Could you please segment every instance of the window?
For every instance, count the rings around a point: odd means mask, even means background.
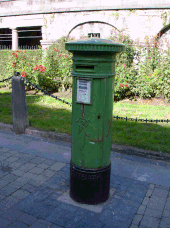
[[[19,49],[37,49],[40,44],[40,40],[42,40],[42,36],[41,27],[39,26],[35,26],[37,27],[23,27],[17,28],[18,34],[18,45]]]
[[[0,50],[5,49],[11,49],[12,47],[12,30],[7,28],[2,28],[4,29],[0,29]]]

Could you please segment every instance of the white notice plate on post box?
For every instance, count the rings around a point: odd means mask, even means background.
[[[91,80],[79,79],[77,79],[77,102],[91,104]]]

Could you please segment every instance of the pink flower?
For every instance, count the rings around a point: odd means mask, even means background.
[[[69,57],[67,56],[69,55],[65,55],[65,58]]]
[[[123,84],[121,83],[120,82],[119,87],[123,87]]]
[[[148,59],[151,59],[151,57],[148,57]]]
[[[125,86],[127,89],[129,87],[126,83]]]
[[[126,64],[123,64],[124,69],[126,66]]]
[[[21,72],[21,76],[24,77],[28,76],[27,75],[26,72]]]
[[[63,54],[59,54],[59,58],[61,55]]]

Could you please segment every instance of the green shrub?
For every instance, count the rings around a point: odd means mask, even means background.
[[[170,50],[167,44],[168,50],[164,51],[159,48],[159,44],[157,48],[154,42],[154,38],[148,39],[146,40],[146,44],[142,46],[136,45],[133,42],[127,35],[120,34],[115,37],[108,38],[114,41],[125,44],[125,51],[118,54],[117,55],[115,83],[115,99],[117,100],[122,99],[126,97],[138,96],[142,98],[147,98],[163,96],[166,100],[170,99],[170,70],[169,66],[170,62],[170,54],[169,56]],[[135,54],[139,62],[136,67],[133,61]]]
[[[137,51],[135,50],[133,42],[128,35],[124,35],[121,33],[115,36],[109,37],[109,39],[114,41],[115,42],[121,43],[125,45],[125,51],[120,53],[116,54],[116,60],[117,58],[116,65],[116,70],[115,68],[116,74],[115,79],[114,96],[115,100],[119,100],[124,98],[134,96],[134,94],[132,91],[132,89],[135,85],[135,83],[137,75],[137,70],[135,69],[135,65],[133,62],[135,54],[136,55],[138,55]]]
[[[56,90],[56,85],[57,83],[53,81],[52,76],[42,64],[42,48],[40,47],[39,49],[35,50],[24,50],[10,51],[10,55],[8,57],[8,61],[6,65],[5,64],[5,69],[8,73],[8,74],[12,76],[15,72],[19,72],[22,76],[27,78],[29,81],[38,86],[49,91],[49,92],[52,91]],[[30,83],[26,83],[26,90],[30,89],[34,88],[28,84]],[[11,87],[11,81],[7,81],[8,85],[6,86]]]
[[[71,40],[73,40],[65,37],[63,37],[54,43],[53,43],[46,52],[45,65],[47,67],[48,71],[52,76],[54,80],[55,80],[62,86],[62,90],[64,91],[72,87],[72,79],[71,75],[72,67],[72,54],[66,50],[65,49],[65,43]]]
[[[164,51],[158,48],[154,45],[154,39],[147,39],[144,46],[135,45],[128,35],[121,34],[107,38],[125,45],[125,51],[117,54],[116,71],[114,93],[115,100],[119,100],[128,97],[138,96],[142,98],[147,98],[163,96],[166,100],[170,99],[170,54],[170,49],[168,45],[168,51]],[[72,67],[72,54],[65,49],[65,42],[72,40],[65,37],[62,37],[50,46],[47,50],[42,51],[42,47],[37,50],[15,51],[1,51],[2,57],[0,60],[0,79],[6,78],[13,75],[15,71],[17,71],[33,83],[50,92],[58,91],[62,89],[64,91],[72,87],[72,79],[71,75]],[[4,82],[6,86],[11,87],[11,82]],[[135,55],[139,62],[138,62],[137,66],[134,62]],[[31,89],[28,83],[25,89]]]
[[[170,99],[170,71],[169,67],[170,61],[169,52],[164,50],[164,51],[159,48],[155,47],[154,43],[154,39],[152,38],[148,44],[144,46],[140,47],[140,54],[141,60],[139,64],[138,65],[138,73],[136,83],[137,88],[133,87],[132,89],[132,93],[133,92],[140,97],[145,98],[158,97],[162,96],[166,99]]]

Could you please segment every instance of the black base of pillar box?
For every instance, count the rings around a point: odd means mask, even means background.
[[[110,186],[110,182],[111,162],[108,166],[97,169],[87,169],[74,165],[70,160],[70,197],[75,201],[79,203],[87,204],[92,205],[103,203],[109,198]]]

